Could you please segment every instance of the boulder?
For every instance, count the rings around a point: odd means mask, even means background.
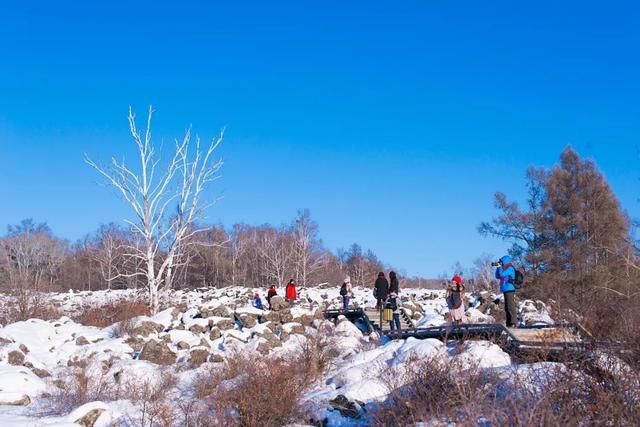
[[[248,314],[241,314],[240,316],[240,320],[242,323],[244,327],[250,328],[254,327],[257,323],[257,318]]]
[[[29,353],[29,350],[26,345],[22,344],[20,344],[19,347],[20,351],[22,351],[25,355]]]
[[[206,362],[209,356],[209,351],[205,349],[202,349],[198,348],[200,349],[195,349],[191,350],[190,355],[190,361],[193,366],[196,367],[200,366],[201,364]]]
[[[142,360],[147,360],[153,363],[161,365],[169,365],[175,363],[176,358],[176,354],[162,341],[150,340],[143,348],[139,358]]]
[[[221,305],[210,310],[209,313],[210,313],[208,317],[214,316],[221,317],[228,317],[232,315],[233,313],[231,309],[225,306]]]
[[[31,400],[28,395],[16,396],[12,396],[13,393],[10,393],[8,396],[4,397],[0,394],[0,405],[15,406],[26,406],[30,404]]]
[[[81,336],[77,338],[75,342],[76,344],[77,345],[82,346],[90,344],[90,342],[83,336]]]
[[[313,324],[314,316],[312,315],[305,314],[298,318],[296,318],[293,320],[305,326],[310,326]]]
[[[102,408],[96,408],[89,411],[84,415],[73,422],[84,427],[93,427],[98,419],[106,410]]]
[[[8,353],[8,362],[10,365],[19,366],[23,364],[25,360],[25,355],[21,352],[17,350],[14,350]]]
[[[357,419],[361,416],[355,403],[348,400],[344,395],[340,394],[334,399],[329,401],[332,408],[339,411],[341,415],[345,417]]]
[[[140,322],[132,329],[131,334],[133,336],[138,336],[147,337],[152,334],[161,332],[165,329],[163,325],[152,321],[145,320]]]
[[[271,303],[272,311],[276,311],[277,312],[289,308],[289,304],[281,297],[279,296],[275,296],[271,298]]]
[[[141,337],[137,336],[135,337],[128,337],[125,341],[125,343],[131,347],[135,352],[137,352],[141,351],[144,346],[145,340]]]
[[[210,333],[209,338],[212,342],[213,341],[220,338],[222,336],[221,331],[218,327],[213,327]]]
[[[215,327],[219,328],[221,330],[235,329],[235,322],[231,319],[222,319],[224,320],[219,320],[215,323]]]
[[[271,343],[266,341],[260,341],[257,346],[256,351],[263,355],[267,355],[274,347],[275,346]]]
[[[177,343],[177,345],[178,349],[183,350],[189,349],[190,347],[190,345],[184,341],[181,341]]]
[[[49,372],[47,370],[36,368],[32,368],[32,372],[36,375],[41,378],[49,377],[51,376]]]
[[[274,311],[269,311],[264,317],[266,321],[270,322],[279,323],[280,321],[280,314]]]
[[[215,353],[211,355],[210,361],[213,363],[223,363],[225,360],[222,354],[218,353]]]
[[[286,323],[293,322],[293,316],[291,313],[290,309],[286,309],[279,312],[280,318],[280,322],[282,323]]]
[[[204,333],[208,331],[208,327],[205,326],[200,324],[193,324],[188,330],[195,334],[199,334]]]

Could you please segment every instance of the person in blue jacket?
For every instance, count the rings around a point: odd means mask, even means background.
[[[504,296],[506,320],[506,327],[515,327],[517,320],[517,313],[515,299],[515,293],[516,289],[513,283],[515,279],[515,269],[511,263],[511,258],[508,256],[503,256],[499,261],[495,273],[495,277],[498,281],[499,279],[500,289]]]

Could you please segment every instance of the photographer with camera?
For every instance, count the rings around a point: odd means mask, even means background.
[[[517,320],[517,313],[515,299],[515,294],[516,288],[514,284],[515,281],[516,271],[511,262],[511,258],[508,256],[503,256],[500,260],[491,264],[493,266],[497,267],[495,273],[495,278],[499,280],[500,290],[503,293],[504,297],[506,320],[506,327],[515,327]]]

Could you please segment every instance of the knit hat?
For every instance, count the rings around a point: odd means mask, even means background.
[[[385,277],[384,272],[379,272],[378,277],[379,278],[383,278]]]
[[[456,275],[453,276],[452,281],[459,285],[462,284],[463,280],[460,276],[456,274]]]
[[[350,277],[351,276],[347,275],[344,280],[344,283],[349,283],[351,282]]]

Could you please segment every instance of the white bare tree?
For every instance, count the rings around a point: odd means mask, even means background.
[[[191,129],[187,130],[181,140],[175,140],[175,150],[164,168],[160,168],[160,157],[151,141],[151,125],[153,110],[150,106],[144,132],[138,131],[133,110],[129,109],[129,128],[139,154],[139,168],[135,169],[113,158],[109,167],[100,166],[85,155],[86,162],[107,179],[108,183],[116,188],[132,209],[135,216],[127,221],[133,233],[139,235],[142,244],[128,247],[129,255],[142,261],[141,271],[133,272],[146,278],[150,307],[154,315],[158,311],[160,286],[167,281],[171,282],[171,273],[175,268],[185,242],[202,230],[192,227],[202,217],[205,209],[216,201],[208,203],[203,200],[205,189],[210,182],[218,178],[222,160],[214,160],[214,152],[223,139],[224,131],[214,138],[206,149],[201,148],[199,137],[195,137],[195,147],[192,147]],[[176,211],[169,211],[174,206]]]
[[[295,268],[295,277],[297,282],[303,285],[307,285],[307,281],[311,275],[320,269],[326,260],[324,254],[321,250],[321,243],[318,238],[318,225],[311,219],[309,209],[304,210],[299,211],[293,225]]]
[[[270,228],[264,228],[257,231],[257,244],[259,253],[263,263],[263,273],[271,281],[281,285],[285,282],[285,274],[293,256],[292,244],[290,236],[285,230]]]
[[[125,249],[128,245],[125,233],[116,223],[110,223],[105,225],[100,226],[94,238],[94,242],[89,249],[89,253],[93,261],[98,265],[101,277],[106,284],[110,290],[114,281],[125,276],[124,270],[123,266],[125,262]]]

